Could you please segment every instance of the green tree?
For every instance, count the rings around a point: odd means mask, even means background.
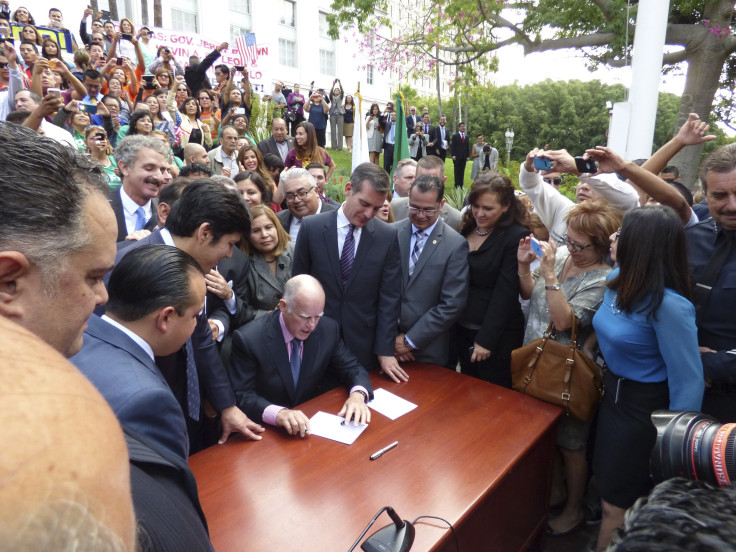
[[[519,0],[508,2],[495,0],[403,0],[401,8],[389,12],[389,0],[332,0],[332,14],[328,17],[332,35],[337,36],[341,28],[355,26],[369,37],[365,44],[380,69],[395,69],[401,76],[402,67],[411,66],[414,73],[431,74],[437,63],[452,66],[458,83],[475,85],[478,73],[493,69],[493,51],[509,44],[521,44],[526,53],[572,48],[582,49],[593,67],[601,63],[613,66],[625,66],[629,61],[636,21],[637,3],[624,0]],[[707,120],[710,116],[719,82],[734,62],[728,60],[736,49],[736,37],[732,36],[735,0],[672,0],[666,37],[668,50],[663,59],[665,71],[687,61],[685,88],[671,134],[686,120],[688,113],[695,112]],[[675,161],[686,179],[694,181],[702,148],[692,147],[682,150]],[[719,100],[719,114],[734,114],[729,109],[730,96]],[[514,10],[521,23],[506,18],[504,10]]]

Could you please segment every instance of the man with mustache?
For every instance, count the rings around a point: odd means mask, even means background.
[[[117,146],[114,154],[122,182],[122,187],[111,195],[110,202],[116,217],[118,230],[117,241],[122,241],[135,232],[143,229],[152,231],[158,223],[157,212],[157,199],[159,191],[167,180],[168,162],[166,158],[169,149],[161,140],[140,135],[126,136]]]
[[[714,150],[702,164],[700,173],[702,186],[711,217],[685,230],[688,242],[688,259],[692,274],[693,298],[697,314],[698,338],[706,383],[702,411],[725,423],[736,422],[736,323],[734,317],[736,310],[736,144],[730,144]]]

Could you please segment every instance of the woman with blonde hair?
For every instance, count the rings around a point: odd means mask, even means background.
[[[295,144],[293,149],[289,151],[284,162],[284,166],[286,169],[293,167],[303,168],[313,162],[317,162],[321,163],[327,167],[326,180],[329,180],[336,168],[336,165],[326,150],[319,146],[317,141],[317,137],[314,125],[306,121],[297,125],[295,136]]]
[[[251,207],[251,233],[247,241],[242,241],[242,250],[249,255],[251,261],[244,292],[243,301],[247,306],[243,322],[248,322],[275,309],[283,294],[284,286],[291,276],[294,245],[273,211],[267,206],[261,204]]]
[[[544,253],[539,267],[532,272],[530,265],[537,257],[531,249],[531,237],[526,237],[520,241],[517,254],[520,294],[523,299],[531,299],[524,338],[524,345],[543,336],[551,320],[556,331],[555,341],[568,343],[574,318],[578,323],[577,341],[581,346],[593,332],[592,320],[602,301],[606,286],[605,281],[612,268],[608,263],[609,237],[621,225],[621,213],[603,200],[589,200],[572,207],[567,216],[567,232],[563,238],[567,247],[558,248],[553,241],[539,241]],[[576,530],[584,523],[582,503],[588,478],[586,451],[592,421],[579,421],[568,416],[563,418],[557,432],[557,442],[564,464],[567,495],[565,506],[559,516],[549,520],[548,533],[553,536],[564,536]]]

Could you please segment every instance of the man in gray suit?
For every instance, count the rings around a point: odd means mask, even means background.
[[[270,153],[277,155],[285,162],[288,151],[294,147],[293,138],[287,136],[286,120],[277,117],[272,120],[271,130],[272,134],[271,138],[259,142],[257,146],[263,156]]]
[[[395,347],[395,355],[400,362],[415,361],[449,366],[449,331],[465,307],[469,287],[468,256],[469,250],[467,241],[440,219],[440,211],[444,203],[444,183],[437,176],[425,175],[415,179],[410,190],[409,203],[409,218],[395,223],[398,235],[402,270],[401,295],[401,308]]]
[[[416,179],[423,175],[431,175],[440,179],[444,185],[446,178],[444,174],[444,161],[438,157],[431,155],[422,158],[417,162],[416,171]],[[462,217],[460,211],[448,205],[443,200],[443,203],[440,214],[442,221],[448,225],[454,230],[458,230],[461,222]],[[409,215],[409,197],[399,197],[392,200],[391,204],[396,221],[405,220]]]

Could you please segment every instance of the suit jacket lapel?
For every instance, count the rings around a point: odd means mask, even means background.
[[[411,242],[411,221],[407,218],[401,225],[398,230],[398,234],[402,272],[402,287],[405,288],[409,279],[409,261]]]
[[[357,251],[356,250],[354,260],[346,286],[347,289],[351,284],[364,263],[364,259],[369,255],[369,251],[372,246],[373,240],[373,232],[375,220],[371,219],[361,230],[360,240]],[[339,267],[338,265],[338,274],[340,274]]]
[[[281,287],[264,258],[259,255],[257,255],[251,258],[252,266],[259,276],[268,284],[278,291],[283,291],[282,286]]]
[[[337,236],[337,210],[329,211],[330,216],[325,218],[325,222],[322,233],[324,237],[325,247],[328,259],[332,267],[331,273],[335,275],[338,289],[342,288],[342,282],[340,262],[337,245],[338,245]],[[354,262],[353,269],[356,264]]]
[[[442,220],[438,220],[431,234],[427,238],[419,258],[414,268],[412,276],[409,280],[407,287],[413,283],[422,269],[437,249],[441,241],[442,237],[443,224]]]
[[[289,358],[280,325],[278,313],[274,313],[272,323],[268,325],[266,340],[267,348],[272,358],[272,363],[281,378],[288,393],[292,401],[295,401],[296,391],[290,366]]]

